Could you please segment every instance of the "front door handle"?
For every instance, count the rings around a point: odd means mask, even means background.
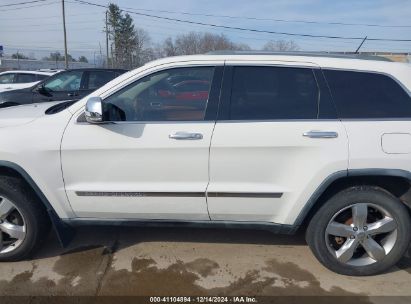
[[[68,93],[67,96],[71,97],[78,96],[78,93],[74,92],[70,92],[72,93]]]
[[[336,138],[338,137],[338,133],[333,131],[310,131],[303,133],[304,138],[305,137],[314,138]]]
[[[181,140],[199,140],[203,139],[203,135],[200,133],[179,132],[178,132],[171,134],[169,136],[170,139]]]

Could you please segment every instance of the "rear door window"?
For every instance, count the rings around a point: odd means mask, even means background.
[[[88,89],[91,90],[95,90],[99,88],[113,79],[117,77],[117,72],[113,71],[91,71],[87,73],[89,73],[88,84]]]
[[[20,73],[18,73],[16,79],[15,83],[27,83],[36,82],[36,76],[35,74],[31,74],[25,73],[26,74]]]
[[[36,75],[37,81],[45,80],[43,79],[45,79],[51,76],[46,75],[38,74]]]
[[[312,69],[306,68],[272,67],[235,67],[234,70],[231,97],[230,119],[235,120],[265,120],[298,119],[316,119],[318,116],[318,110],[319,90]]]
[[[386,75],[374,73],[332,70],[323,70],[328,82],[340,117],[346,119],[375,118],[411,118],[411,98],[396,80]]]

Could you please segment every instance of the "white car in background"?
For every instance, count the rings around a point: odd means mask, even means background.
[[[40,81],[43,80],[56,73],[58,71],[31,71],[14,70],[0,73],[0,92],[26,88],[33,86]]]

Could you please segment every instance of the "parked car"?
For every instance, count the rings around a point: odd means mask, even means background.
[[[126,72],[126,70],[116,69],[72,69],[68,70],[62,71],[46,79],[39,83],[23,89],[0,93],[0,107],[6,107],[25,104],[67,100],[76,101],[89,94],[95,90],[113,79]]]
[[[126,225],[180,225],[192,227],[253,228],[288,234],[304,229],[308,244],[319,261],[334,272],[347,275],[372,275],[385,271],[397,263],[407,249],[410,241],[411,171],[411,67],[407,64],[329,55],[234,54],[174,57],[155,61],[117,78],[76,103],[46,103],[9,108],[0,110],[0,147],[0,261],[28,258],[47,235],[51,222],[63,245],[70,241],[70,230],[79,225],[107,224]],[[57,75],[43,86],[66,88],[65,94],[79,88],[79,84],[66,80],[80,72],[73,71],[60,80]],[[179,84],[195,84],[181,99],[177,95],[159,93]]]
[[[54,74],[56,72],[46,71],[20,71],[14,70],[0,73],[0,92],[26,88],[32,87],[32,86]]]

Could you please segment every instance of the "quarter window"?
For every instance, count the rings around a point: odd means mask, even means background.
[[[340,116],[342,118],[350,119],[363,118],[411,118],[411,99],[407,92],[393,79],[385,75],[373,73],[345,71],[325,70],[324,73],[328,82]]]
[[[104,100],[104,110],[105,120],[112,121],[200,121],[204,120],[214,72],[214,67],[194,67],[192,68],[181,68],[171,69],[152,74],[137,81]]]
[[[230,115],[232,120],[252,120],[295,119],[316,119],[318,115],[318,106],[319,92],[317,84],[311,69],[299,68],[277,67],[235,67],[234,71],[231,98],[231,111]]]

